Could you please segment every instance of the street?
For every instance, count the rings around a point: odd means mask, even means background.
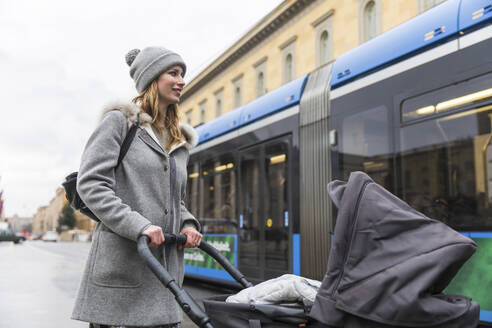
[[[70,316],[87,255],[90,248],[90,243],[72,243],[64,242],[50,243],[39,241],[29,241],[15,245],[11,242],[0,242],[0,328],[46,328],[61,327],[65,328],[88,327],[87,323],[71,320]],[[185,281],[185,287],[198,302],[212,295],[228,293],[227,291],[216,288],[208,289],[202,284],[191,281]],[[183,328],[197,327],[184,315]]]

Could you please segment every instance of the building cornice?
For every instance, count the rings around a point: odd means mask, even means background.
[[[230,81],[233,83],[234,83],[243,78],[244,74],[245,73],[241,73],[237,75]]]
[[[215,91],[214,90],[214,95],[216,95],[222,92],[223,92],[224,88],[223,86],[219,88]]]
[[[229,48],[218,58],[207,67],[191,81],[187,84],[181,97],[181,102],[185,101],[206,84],[233,64],[261,42],[280,28],[316,0],[298,0],[293,2],[292,0],[285,0],[257,24],[239,40]]]
[[[315,27],[322,23],[327,19],[332,16],[335,12],[334,8],[333,10],[332,8],[330,11],[318,18],[310,24],[314,27]]]
[[[263,57],[257,61],[252,65],[254,69],[255,68],[256,68],[267,61],[268,57],[269,56],[265,56]]]
[[[290,38],[287,41],[283,42],[280,46],[279,44],[279,49],[282,50],[289,46],[290,45],[297,40],[297,35],[294,36]]]

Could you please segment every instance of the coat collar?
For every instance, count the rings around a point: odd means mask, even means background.
[[[196,146],[198,143],[198,135],[195,130],[191,125],[181,122],[180,122],[179,126],[183,135],[186,139],[178,144],[173,146],[168,153],[161,147],[158,139],[151,127],[152,118],[148,114],[140,112],[140,108],[134,103],[124,103],[116,102],[107,105],[104,108],[101,118],[110,111],[117,110],[123,113],[127,119],[128,126],[130,126],[137,121],[137,116],[138,114],[140,131],[139,136],[147,145],[162,155],[167,156],[175,151],[179,148],[183,147],[189,150]]]
[[[196,133],[193,128],[189,125],[185,123],[180,123],[180,128],[182,133],[186,140],[178,144],[173,145],[167,154],[170,154],[179,148],[183,147],[189,150],[195,146],[197,142],[198,137]],[[146,135],[151,137],[153,144],[158,146],[162,151],[166,153],[164,149],[160,145],[159,140],[155,134],[152,128],[150,123],[146,123],[140,126],[145,133],[141,133],[142,135]],[[146,138],[146,140],[151,141],[145,136],[144,142]]]
[[[138,134],[139,138],[143,140],[147,145],[157,152],[166,157],[168,157],[169,156],[167,152],[162,148],[157,139],[157,138],[151,128],[149,129],[145,128],[141,128],[141,132]]]

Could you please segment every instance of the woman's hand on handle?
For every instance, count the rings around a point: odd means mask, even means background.
[[[186,248],[191,248],[198,247],[200,244],[202,239],[202,235],[193,227],[189,226],[190,227],[183,228],[180,233],[187,236],[187,241],[185,245],[184,246]],[[183,246],[180,246],[180,250],[183,247]]]
[[[148,236],[150,238],[149,247],[153,248],[157,248],[160,244],[164,242],[164,235],[161,227],[153,225],[148,226],[145,230],[140,234]]]

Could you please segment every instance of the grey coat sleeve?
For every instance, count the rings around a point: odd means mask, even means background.
[[[201,230],[201,226],[199,222],[187,209],[183,200],[180,202],[182,223],[181,226],[181,230],[185,228],[190,226],[195,227],[196,230],[199,231]]]
[[[151,222],[122,202],[121,198],[116,195],[114,190],[115,184],[115,170],[121,146],[128,129],[126,119],[120,111],[112,111],[107,114],[89,139],[83,153],[77,180],[77,190],[82,200],[100,220],[104,224],[115,233],[129,239],[136,241],[141,233]]]
[[[189,226],[194,226],[197,231],[201,231],[201,226],[198,220],[190,213],[186,207],[185,201],[186,197],[186,193],[187,183],[185,183],[185,185],[181,193],[180,208],[181,214],[181,222],[180,227],[181,225],[181,230]],[[189,156],[188,154],[188,158],[189,160]]]

